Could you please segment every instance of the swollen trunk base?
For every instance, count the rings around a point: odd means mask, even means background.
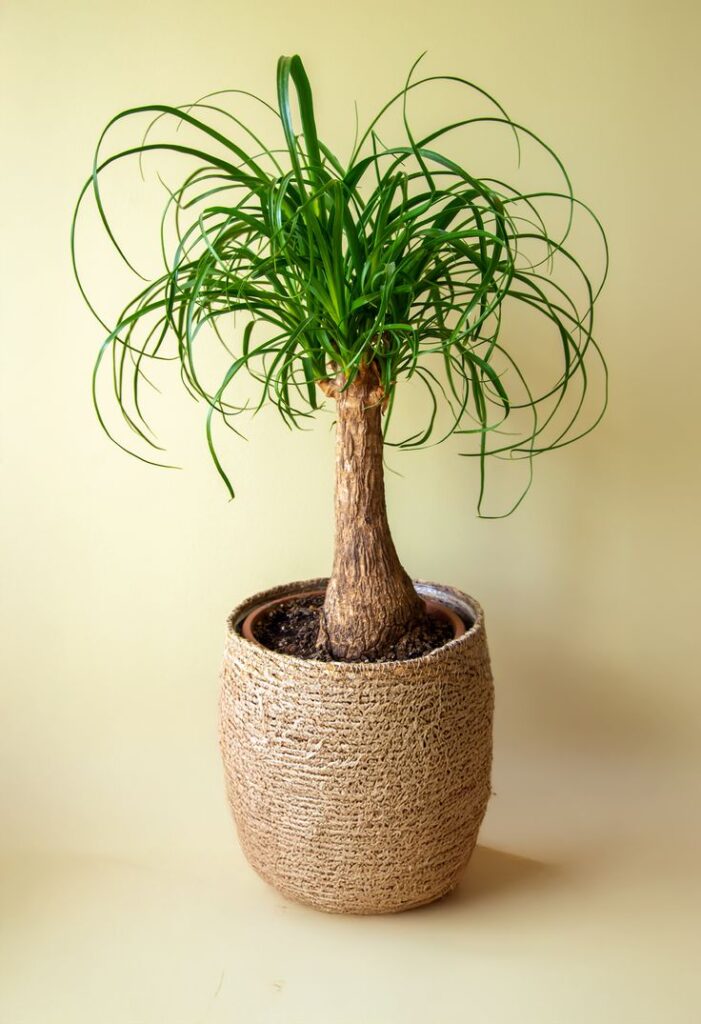
[[[399,911],[437,900],[455,887],[473,850],[489,798],[492,745],[493,689],[482,611],[477,603],[457,590],[428,583],[415,583],[421,596],[444,603],[459,613],[470,626],[462,636],[416,660],[386,663],[347,663],[306,661],[274,652],[241,637],[239,622],[260,602],[325,585],[325,579],[291,584],[254,596],[231,613],[221,677],[220,732],[228,795],[244,854],[258,873],[287,897],[326,911],[365,914]]]
[[[335,532],[333,568],[327,589],[318,643],[340,660],[353,661],[380,657],[419,621],[424,611],[411,582],[398,557],[388,523],[384,485],[382,415],[383,394],[378,368],[372,364],[360,368],[355,379],[348,386],[340,374],[336,395]]]

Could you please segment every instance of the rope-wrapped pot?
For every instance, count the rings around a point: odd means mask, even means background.
[[[249,598],[231,613],[221,677],[220,736],[229,799],[243,850],[254,870],[288,897],[327,911],[368,914],[404,910],[439,899],[455,887],[474,848],[489,796],[492,747],[493,688],[482,610],[474,600],[452,588],[417,581],[417,592],[458,612],[469,627],[462,636],[419,658],[400,662],[347,663],[304,660],[273,651],[240,636],[240,623],[260,603],[326,585],[326,579],[287,584]]]

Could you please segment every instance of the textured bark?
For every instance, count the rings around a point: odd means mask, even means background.
[[[343,391],[343,378],[330,382],[324,390],[337,400],[335,519],[335,545],[333,569],[324,603],[319,642],[327,645],[336,659],[354,660],[381,655],[386,647],[396,642],[425,614],[424,607],[398,558],[388,525],[384,488],[382,418],[383,393],[376,368],[372,365],[362,368],[351,385]]]

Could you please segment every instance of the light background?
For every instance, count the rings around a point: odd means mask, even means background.
[[[0,1020],[5,1024],[206,1024],[225,1021],[356,1024],[473,1021],[477,1024],[583,1024],[624,1021],[690,1024],[701,1017],[694,957],[698,903],[699,544],[698,391],[701,369],[698,322],[698,8],[692,3],[470,1],[319,3],[48,2],[5,0],[1,10],[1,173],[2,659]],[[464,73],[495,93],[514,115],[553,143],[608,231],[614,260],[597,327],[613,377],[610,413],[593,437],[537,463],[535,488],[517,515],[499,523],[475,518],[476,470],[449,447],[391,460],[388,503],[397,545],[411,574],[462,586],[485,605],[497,687],[495,791],[473,866],[455,898],[425,911],[384,920],[328,918],[285,903],[249,871],[236,845],[224,802],[216,741],[216,689],[225,613],[241,597],[268,584],[325,574],[331,558],[332,436],[323,420],[314,432],[292,436],[269,414],[228,450],[240,497],[229,505],[203,449],[200,414],[170,392],[161,396],[161,423],[184,473],[153,471],[120,454],[99,432],[90,406],[89,373],[100,334],[78,297],[67,258],[70,215],[99,131],[115,111],[146,101],[185,102],[213,89],[236,85],[274,97],[274,64],[279,53],[301,52],[315,87],[321,131],[350,139],[354,96],[366,115],[401,82],[412,59],[425,48],[428,71]],[[88,257],[109,298],[112,266],[97,250]]]

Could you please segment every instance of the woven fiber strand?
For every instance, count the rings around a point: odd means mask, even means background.
[[[492,748],[493,688],[482,610],[475,601],[455,589],[416,581],[417,592],[448,605],[473,624],[462,637],[411,661],[384,663],[316,662],[277,653],[244,639],[237,630],[243,617],[262,602],[326,585],[323,579],[290,584],[258,594],[237,607],[229,618],[226,648],[221,674],[220,737],[228,796],[243,850],[253,868],[287,897],[326,911],[366,914],[406,910],[438,899],[454,888],[473,850],[489,797]]]

